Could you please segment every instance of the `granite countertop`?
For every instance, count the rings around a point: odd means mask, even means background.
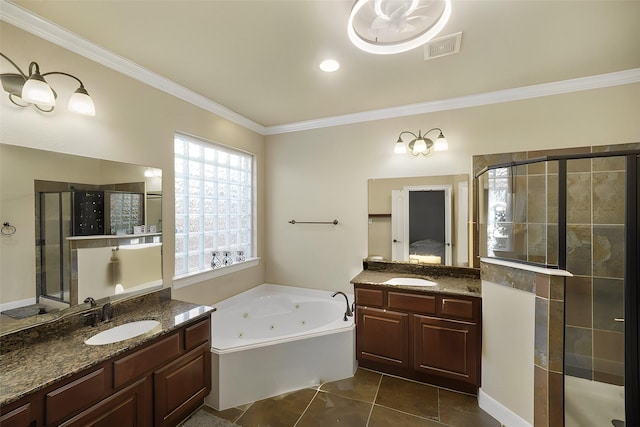
[[[416,266],[409,264],[386,263],[376,262],[365,262],[365,269],[350,281],[354,284],[382,286],[392,288],[424,292],[454,294],[475,297],[481,297],[481,282],[478,271],[472,269],[449,267],[438,267]],[[383,282],[396,277],[422,278],[437,283],[437,286],[391,285]]]
[[[0,405],[8,404],[45,387],[105,361],[165,334],[172,332],[185,323],[206,317],[215,308],[170,299],[156,298],[142,303],[132,309],[132,304],[120,307],[114,304],[114,320],[96,327],[86,326],[77,327],[59,326],[59,333],[34,329],[21,332],[14,337],[2,336],[2,353],[0,357]],[[156,320],[160,322],[161,327],[148,333],[121,342],[105,345],[91,346],[84,343],[86,339],[102,331],[124,323],[138,320]]]

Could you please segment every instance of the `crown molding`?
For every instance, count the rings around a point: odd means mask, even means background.
[[[265,127],[203,96],[104,48],[81,37],[74,33],[40,17],[6,0],[0,0],[0,20],[6,22],[32,34],[127,76],[174,96],[194,105],[231,121],[239,125],[264,135]]]
[[[413,104],[397,107],[381,109],[298,122],[283,125],[271,126],[265,128],[266,135],[270,135],[293,132],[386,119],[481,106],[548,96],[635,83],[640,82],[640,68],[554,82],[452,98]]]
[[[640,82],[640,68],[535,85],[407,105],[398,107],[380,109],[272,126],[264,126],[164,77],[79,36],[26,10],[6,0],[0,0],[0,19],[25,31],[143,83],[160,90],[262,135],[272,135],[345,125],[364,122],[487,105],[622,85]]]

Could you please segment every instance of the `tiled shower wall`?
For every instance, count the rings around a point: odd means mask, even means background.
[[[567,165],[567,270],[575,275],[566,280],[565,317],[565,374],[615,384],[623,384],[624,360],[624,323],[615,320],[623,317],[623,287],[625,159],[611,158],[570,160]],[[534,163],[514,170],[515,199],[514,214],[514,246],[528,261],[550,264],[557,264],[557,203],[558,169],[557,162]],[[640,143],[627,144],[474,156],[474,174],[489,165],[554,155],[581,154],[595,152],[640,149]]]
[[[568,278],[566,291],[565,366],[566,374],[613,384],[624,385],[624,323],[615,320],[624,318],[623,294],[624,276],[625,158],[604,158],[598,159],[569,161],[567,181],[567,270],[573,273],[574,277]]]

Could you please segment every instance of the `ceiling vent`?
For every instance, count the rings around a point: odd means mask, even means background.
[[[454,34],[432,40],[425,45],[424,52],[424,60],[428,60],[445,56],[457,53],[460,51],[462,32],[459,32]]]

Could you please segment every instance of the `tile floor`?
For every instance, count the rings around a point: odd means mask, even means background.
[[[219,412],[207,407],[210,412],[244,427],[324,427],[331,426],[358,427],[500,427],[500,423],[478,407],[477,397],[395,377],[369,370],[359,368],[353,378],[323,384],[318,387],[304,389]]]

